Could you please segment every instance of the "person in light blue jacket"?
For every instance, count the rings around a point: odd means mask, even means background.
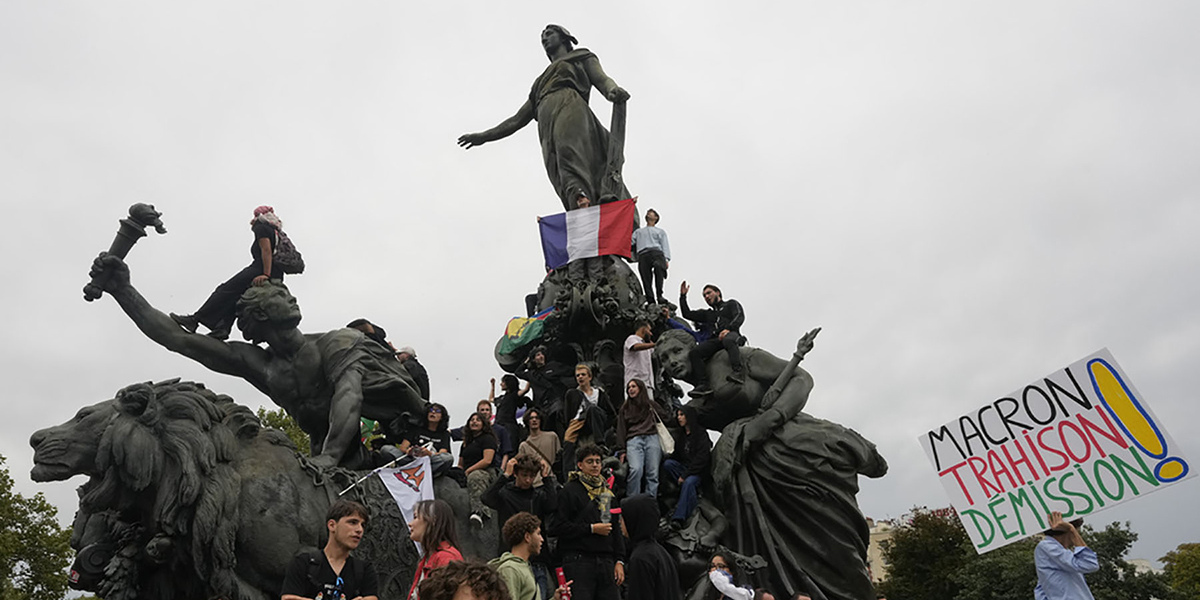
[[[633,232],[632,241],[635,250],[645,297],[648,302],[653,302],[656,298],[658,304],[667,304],[663,294],[663,283],[666,278],[671,256],[668,236],[665,231],[657,227],[659,215],[653,208],[646,210],[645,217],[646,226],[637,229]],[[651,289],[652,275],[655,288]]]
[[[1034,591],[1034,600],[1093,600],[1093,596],[1084,578],[1084,574],[1096,572],[1099,568],[1098,558],[1094,551],[1086,546],[1077,528],[1082,525],[1082,518],[1071,522],[1064,521],[1060,512],[1051,512],[1049,520],[1050,527],[1045,533],[1045,537],[1036,547],[1034,555],[1038,581]]]

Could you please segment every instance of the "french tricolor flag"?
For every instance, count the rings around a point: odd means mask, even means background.
[[[632,198],[542,217],[538,220],[546,266],[552,269],[558,269],[574,260],[605,255],[617,255],[630,258],[632,233],[635,216],[635,204]]]

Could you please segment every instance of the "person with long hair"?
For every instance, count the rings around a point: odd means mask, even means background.
[[[656,498],[659,480],[659,469],[662,459],[662,448],[657,433],[656,424],[664,418],[659,407],[649,396],[644,382],[640,379],[631,379],[626,386],[628,397],[622,405],[618,415],[616,432],[618,445],[623,445],[626,450],[626,460],[628,468],[626,480],[626,496],[634,496],[643,492],[643,478],[646,494]]]
[[[439,499],[418,501],[414,506],[412,519],[408,524],[411,540],[420,545],[421,554],[407,598],[411,600],[417,600],[416,592],[419,584],[435,570],[454,561],[463,561],[462,553],[457,549],[458,542],[453,510],[446,501]]]
[[[552,467],[558,463],[559,452],[562,448],[562,443],[557,433],[543,429],[544,420],[540,408],[529,408],[525,413],[523,419],[528,432],[526,439],[519,446],[517,456],[531,454],[541,459]]]
[[[283,230],[282,221],[276,216],[272,207],[264,205],[254,209],[250,225],[255,239],[251,249],[252,263],[216,288],[205,302],[195,313],[188,315],[169,314],[171,318],[184,329],[194,334],[200,324],[209,329],[209,336],[222,340],[227,339],[235,322],[237,300],[252,285],[261,285],[270,280],[282,281],[284,276],[282,268],[273,261],[279,233]]]
[[[428,408],[424,427],[410,431],[398,447],[400,451],[414,457],[429,456],[431,460],[431,470],[435,476],[445,472],[453,465],[453,458],[451,452],[451,438],[448,427],[449,416],[446,408],[440,403],[431,403]]]
[[[737,574],[736,565],[731,555],[720,552],[711,555],[709,567],[709,580],[716,590],[721,593],[723,599],[732,600],[754,600],[756,592],[747,586],[740,586],[735,583]]]
[[[681,529],[698,505],[698,489],[710,471],[712,442],[708,435],[707,429],[700,424],[698,414],[694,407],[686,405],[676,409],[676,421],[680,428],[677,433],[674,453],[664,463],[663,468],[680,486],[678,502],[672,518],[672,526]]]
[[[564,405],[566,409],[564,413],[570,421],[580,421],[585,422],[580,437],[580,444],[591,443],[607,443],[606,438],[611,421],[617,415],[608,394],[605,390],[595,385],[595,373],[590,364],[580,362],[575,369],[576,388],[568,391],[565,397]]]
[[[498,448],[498,444],[488,417],[479,411],[470,416],[463,430],[463,437],[458,466],[466,473],[471,509],[470,521],[477,527],[481,527],[488,514],[481,498],[484,493],[490,488],[497,476],[497,470],[493,462]]]

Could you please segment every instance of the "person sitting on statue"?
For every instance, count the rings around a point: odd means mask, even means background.
[[[214,371],[242,378],[282,407],[311,438],[311,461],[318,467],[366,468],[366,449],[359,441],[361,416],[384,424],[390,434],[399,435],[413,418],[425,414],[425,405],[410,374],[382,346],[369,340],[361,331],[344,328],[318,334],[303,334],[298,327],[302,316],[296,301],[284,284],[272,282],[249,287],[237,302],[236,322],[244,337],[252,343],[225,342],[203,335],[186,332],[167,315],[151,306],[130,282],[129,267],[120,258],[104,253],[94,260],[91,271],[144,335],[167,349],[192,359]]]
[[[430,403],[424,425],[410,430],[396,448],[399,452],[413,457],[430,456],[431,470],[435,477],[445,472],[455,464],[451,452],[451,439],[448,429],[449,416],[446,407],[437,403]]]
[[[669,240],[665,231],[657,227],[659,216],[656,210],[648,209],[645,214],[645,226],[633,231],[632,242],[635,249],[644,295],[648,303],[657,300],[659,305],[667,305],[662,289],[671,258]],[[653,279],[654,288],[650,287]]]
[[[616,417],[616,412],[606,391],[594,385],[594,372],[588,363],[580,363],[575,367],[576,388],[568,391],[564,401],[565,414],[570,416],[570,420],[577,420],[585,423],[580,442],[604,443],[610,426]]]
[[[497,442],[492,430],[489,418],[481,412],[476,412],[470,416],[464,429],[463,438],[458,465],[466,473],[471,508],[470,521],[479,528],[487,516],[487,512],[481,498],[497,477],[498,471],[493,462],[497,453]]]
[[[282,222],[275,214],[272,207],[263,205],[254,209],[250,226],[255,239],[250,251],[252,263],[216,288],[209,297],[195,313],[187,315],[170,314],[171,318],[181,327],[190,333],[195,333],[199,325],[203,325],[210,330],[208,335],[219,340],[228,339],[235,320],[236,307],[239,297],[252,285],[260,285],[270,280],[283,281],[284,274],[280,266],[272,262],[278,238],[277,232],[282,231]]]
[[[396,358],[403,364],[414,380],[423,399],[427,401],[430,399],[430,385],[428,373],[424,366],[418,361],[415,349],[410,346],[405,346],[397,350],[395,354]]]
[[[712,390],[703,365],[711,357],[723,349],[726,351],[732,372],[729,376],[730,380],[736,383],[742,383],[744,379],[743,367],[740,355],[739,347],[745,343],[745,338],[739,332],[745,318],[744,312],[739,302],[733,299],[725,300],[720,289],[710,283],[703,288],[704,301],[712,308],[699,310],[691,310],[687,302],[687,294],[690,289],[686,281],[682,281],[680,289],[680,307],[684,317],[698,323],[712,323],[717,336],[701,342],[692,350],[690,358],[698,381],[691,395],[696,396],[711,394]]]
[[[514,450],[512,440],[512,436],[504,425],[497,423],[493,414],[493,405],[489,400],[483,399],[477,402],[476,412],[483,415],[489,424],[497,443],[497,452],[495,456],[493,466],[498,470],[513,454]],[[459,427],[450,430],[451,438],[456,441],[464,440],[466,427]]]
[[[381,327],[364,318],[358,318],[347,324],[346,327],[356,329],[363,332],[368,338],[393,351],[395,350],[391,343],[386,338],[386,331]]]
[[[668,475],[676,480],[680,487],[678,502],[672,517],[672,526],[677,529],[682,529],[699,504],[698,491],[710,469],[712,442],[706,429],[700,425],[697,411],[692,406],[683,406],[676,410],[676,421],[679,426],[676,435],[675,450],[664,463],[663,468]]]

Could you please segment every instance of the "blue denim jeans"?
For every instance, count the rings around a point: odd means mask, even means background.
[[[626,485],[626,496],[633,496],[643,492],[642,479],[645,478],[645,492],[652,496],[656,496],[659,482],[659,468],[662,461],[662,453],[660,444],[657,434],[649,434],[628,438],[626,445],[626,458],[628,466]]]
[[[680,490],[678,502],[672,520],[686,521],[698,505],[698,491],[701,481],[700,475],[690,475],[685,478]],[[686,473],[686,467],[681,463],[673,459],[667,459],[664,464],[664,470],[672,479],[677,480]]]

